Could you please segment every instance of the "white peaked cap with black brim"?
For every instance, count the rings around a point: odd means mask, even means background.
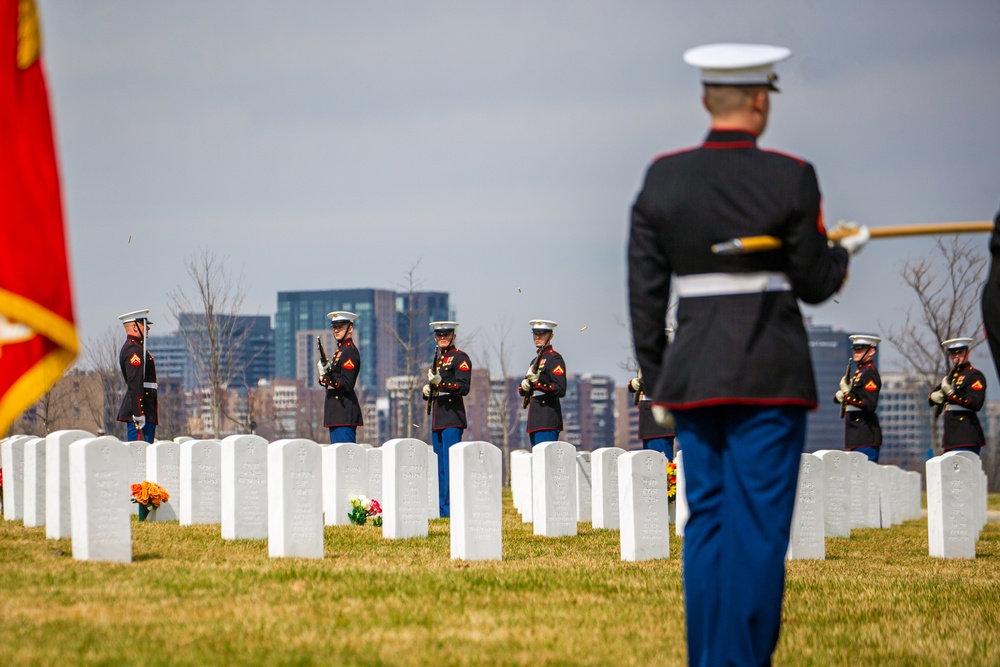
[[[869,334],[856,334],[848,336],[853,346],[864,346],[877,347],[881,340],[881,338],[875,335]]]
[[[792,54],[789,48],[784,47],[758,44],[720,43],[700,46],[685,51],[683,58],[686,63],[701,70],[701,82],[705,85],[738,86],[765,86],[778,93],[775,83],[778,78],[774,70],[774,65],[789,58]]]
[[[558,326],[556,322],[550,320],[536,319],[529,322],[533,332],[550,332],[557,326]]]
[[[454,321],[435,321],[428,324],[436,332],[453,332],[459,325],[459,323]]]
[[[143,309],[119,315],[118,318],[122,323],[128,323],[140,321],[143,321],[147,324],[152,324],[152,321],[148,319],[149,309]]]
[[[973,342],[973,338],[954,338],[943,341],[940,346],[946,350],[957,350],[969,348]]]
[[[346,311],[332,311],[326,315],[333,325],[344,323],[352,323],[359,317],[358,314]]]

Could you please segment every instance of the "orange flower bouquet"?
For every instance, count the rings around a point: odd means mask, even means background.
[[[677,489],[676,468],[676,463],[670,461],[666,462],[668,486],[668,502],[673,502],[676,498]]]
[[[162,487],[157,484],[144,480],[141,484],[131,484],[131,501],[139,505],[139,520],[141,521],[145,519],[148,513],[156,509],[164,502],[169,501],[169,493]]]

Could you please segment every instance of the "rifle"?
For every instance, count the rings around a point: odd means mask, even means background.
[[[426,413],[429,417],[431,413],[433,404],[437,397],[439,392],[437,385],[431,385],[430,394],[427,402]],[[436,374],[437,373],[439,361],[440,361],[440,353],[441,347],[436,347],[432,368]]]
[[[320,336],[316,336],[317,341],[320,360],[325,370],[329,363],[329,360],[326,353]]]
[[[845,400],[841,402],[840,417],[842,419],[844,419],[846,414],[846,395]],[[850,378],[852,367],[852,361],[850,358],[847,363],[847,367],[845,373],[845,377]]]
[[[953,386],[957,376],[959,368],[959,364],[955,364],[949,374],[950,382]],[[935,410],[935,419],[939,418],[944,410],[945,405],[947,401],[946,400],[941,403],[936,405]]]
[[[538,353],[532,363],[531,368],[532,373],[537,373],[542,355],[546,346],[544,345],[539,348]],[[533,385],[524,395],[522,399],[522,409],[527,408],[533,396],[534,390]]]

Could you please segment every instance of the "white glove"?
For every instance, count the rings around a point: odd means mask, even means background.
[[[856,222],[848,222],[840,221],[834,229],[834,231],[839,231],[850,230],[852,233],[838,240],[837,243],[846,250],[852,256],[858,253],[871,238],[870,229],[865,225],[860,225]]]
[[[851,387],[851,383],[846,375],[840,379],[839,386],[841,392],[845,393],[849,391]]]
[[[142,430],[146,424],[146,418],[143,414],[138,416],[135,416],[133,420],[136,426],[137,430]]]
[[[842,404],[844,400],[845,394],[844,390],[840,390],[835,393],[835,402],[839,404]]]
[[[427,384],[425,384],[422,389],[422,394],[425,399],[429,399],[431,394],[432,388],[431,390],[431,385]]]
[[[533,382],[529,381],[526,377],[520,384],[522,391],[527,392],[531,390],[533,386]]]
[[[533,384],[538,381],[539,373],[529,368],[529,369],[524,378]]]
[[[317,378],[321,378],[325,375],[327,368],[322,361],[317,361],[316,364],[317,374]]]
[[[943,392],[939,390],[934,390],[930,395],[930,400],[937,404],[942,404],[945,400],[945,396]]]
[[[940,384],[941,390],[945,395],[950,395],[954,393],[954,386],[952,385],[948,376],[945,376],[942,380]]]
[[[655,421],[658,425],[666,427],[668,426],[672,426],[674,422],[671,414],[667,409],[659,405],[651,405],[651,411]]]
[[[642,390],[642,383],[641,378],[637,377],[629,380],[629,386],[634,392],[638,392]]]
[[[442,378],[439,372],[435,372],[433,369],[429,369],[427,373],[428,382],[432,385],[436,386],[440,383]]]

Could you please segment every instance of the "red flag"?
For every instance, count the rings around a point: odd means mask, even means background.
[[[45,81],[40,60],[41,47],[38,15],[34,0],[0,0],[0,195],[0,397],[0,436],[6,433],[16,418],[46,392],[63,374],[76,357],[79,346],[75,325],[57,164]]]

